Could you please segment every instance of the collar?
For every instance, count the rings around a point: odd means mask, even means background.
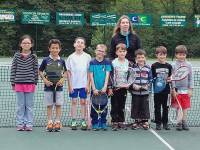
[[[56,59],[56,60],[60,60],[60,56],[59,55]],[[49,57],[54,60],[52,56],[50,54]]]

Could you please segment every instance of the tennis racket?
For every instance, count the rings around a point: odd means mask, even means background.
[[[94,109],[98,116],[98,125],[100,126],[101,121],[101,117],[102,113],[104,113],[105,110],[106,112],[108,102],[108,98],[107,94],[103,93],[98,93],[100,94],[96,95],[93,94],[91,98],[91,105],[93,109]]]
[[[171,114],[171,116],[170,120],[172,124],[177,123],[181,121],[183,117],[183,110],[181,105],[177,97],[177,96],[178,95],[174,96],[173,101],[171,96],[171,100],[170,98],[171,102],[170,109],[172,108],[176,108],[175,115],[173,114]],[[178,82],[176,81],[180,81],[184,79],[189,75],[190,71],[190,69],[186,66],[181,66],[175,70],[172,74],[171,81]],[[170,83],[170,88],[172,91],[172,86]],[[177,121],[174,121],[175,120]]]

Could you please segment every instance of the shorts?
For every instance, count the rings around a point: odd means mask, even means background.
[[[56,91],[56,101],[54,104],[53,99],[53,92],[51,91],[45,91],[44,94],[44,101],[46,106],[59,105],[63,105],[64,101],[64,98],[63,91]]]
[[[178,99],[179,102],[181,106],[183,110],[184,109],[190,108],[190,98],[188,94],[178,94],[177,97],[177,100],[175,98],[173,98],[171,104],[173,108],[177,108],[178,110],[179,106],[177,102]]]
[[[69,93],[69,97],[74,98],[80,97],[82,99],[86,99],[87,98],[87,94],[85,88],[77,88],[79,89],[74,89],[72,93]]]

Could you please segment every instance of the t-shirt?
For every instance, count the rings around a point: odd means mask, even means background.
[[[93,72],[94,83],[97,90],[101,90],[103,88],[105,81],[106,76],[106,72],[110,72],[111,70],[111,62],[109,60],[105,59],[104,60],[100,62],[96,59],[94,59],[90,61],[89,70],[92,74]]]
[[[78,54],[75,52],[71,54],[67,59],[66,66],[68,71],[69,70],[71,72],[71,76],[72,88],[74,89],[81,88],[85,88],[87,85],[88,78],[87,77],[89,65],[90,59],[91,61],[91,56],[88,54],[84,52],[80,54]]]
[[[112,61],[113,71],[113,86],[116,87],[122,87],[120,86],[124,85],[128,83],[128,75],[129,63],[127,59],[125,59],[125,62],[121,63],[123,62],[120,62],[118,58],[116,58]]]
[[[64,72],[67,71],[65,61],[59,57],[57,60],[53,60],[51,56],[44,58],[40,66],[39,70],[43,72],[44,70],[45,76],[46,78],[54,84],[55,87],[55,85],[60,79],[61,79]],[[52,86],[48,87],[45,84],[44,90],[47,91],[52,91],[54,87]],[[58,86],[56,90],[58,91],[62,91],[63,89],[63,87],[62,86]]]
[[[154,62],[156,63],[152,64],[151,68],[152,70],[152,74],[153,78],[161,77],[162,78],[165,80],[169,77],[171,76],[172,72],[172,66],[168,63],[162,64],[158,62]],[[170,87],[168,83],[167,82],[165,89],[160,92],[161,93],[166,94],[168,93],[169,95],[170,91]]]

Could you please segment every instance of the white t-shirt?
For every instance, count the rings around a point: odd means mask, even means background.
[[[121,63],[123,62],[119,62],[118,58],[115,58],[112,62],[114,74],[114,86],[117,87],[121,87],[123,85],[128,83],[127,79],[128,73],[129,63],[127,59],[125,59],[125,62]]]
[[[71,73],[72,87],[73,89],[78,88],[85,88],[87,85],[87,75],[89,67],[89,63],[91,59],[91,56],[88,54],[84,52],[82,54],[78,54],[75,52],[71,54],[67,59],[66,66],[68,71],[69,70]]]

